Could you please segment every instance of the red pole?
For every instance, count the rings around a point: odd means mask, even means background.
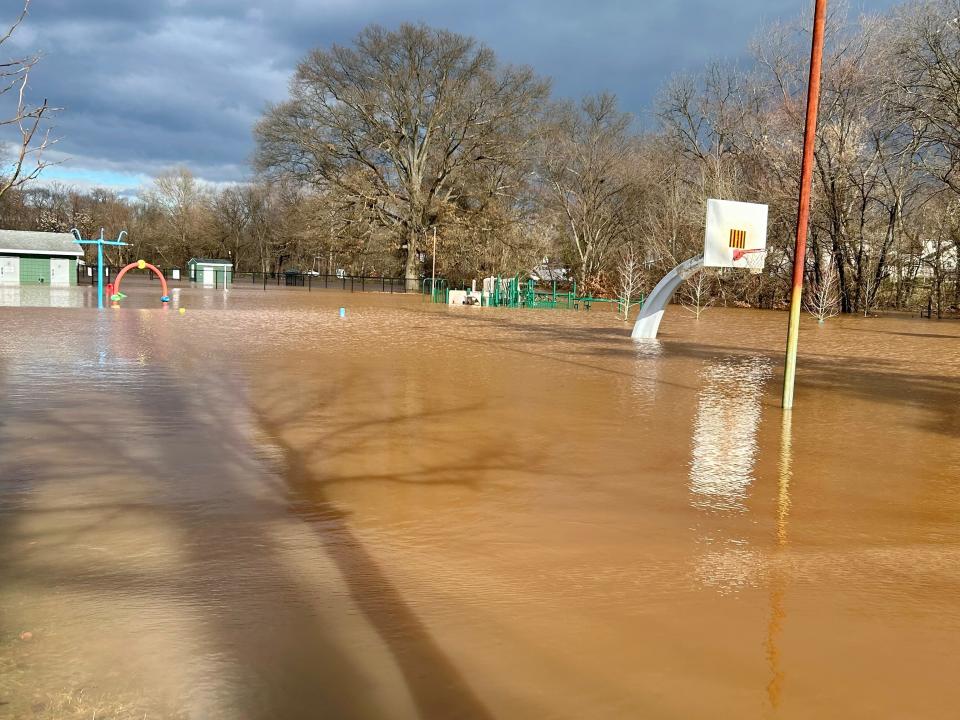
[[[800,314],[801,309],[807,234],[808,230],[810,199],[820,87],[820,81],[827,0],[815,0],[814,23],[810,63],[799,203],[798,209],[791,303],[788,331],[782,404],[783,409],[792,409],[793,401]]]

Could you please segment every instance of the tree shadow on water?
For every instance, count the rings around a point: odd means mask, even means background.
[[[295,511],[311,524],[329,556],[333,559],[348,585],[350,596],[390,650],[422,718],[461,718],[465,720],[483,720],[492,716],[407,602],[386,575],[350,526],[347,513],[337,508],[324,489],[331,483],[371,480],[417,484],[419,480],[392,473],[384,473],[372,478],[359,475],[355,478],[335,477],[327,480],[318,477],[306,455],[283,439],[283,427],[259,412],[257,421],[281,451],[285,468],[284,477],[293,493]],[[448,474],[457,468],[444,468]]]
[[[11,509],[17,523],[7,523],[0,538],[0,582],[50,596],[96,598],[94,614],[134,606],[147,608],[152,617],[103,616],[117,633],[139,648],[162,639],[155,633],[168,622],[171,634],[190,633],[190,648],[173,656],[197,666],[202,675],[180,689],[205,697],[189,710],[207,717],[284,718],[372,718],[400,716],[383,705],[389,700],[355,639],[345,635],[324,593],[337,591],[335,587],[318,591],[291,568],[285,543],[272,530],[298,518],[315,533],[323,550],[345,580],[350,597],[389,650],[421,717],[484,719],[490,715],[350,527],[346,514],[332,506],[303,454],[281,440],[283,428],[257,419],[282,451],[286,472],[278,479],[258,456],[235,417],[246,412],[242,396],[227,396],[211,375],[205,386],[183,387],[179,378],[155,366],[143,372],[142,386],[158,389],[146,397],[128,394],[107,406],[97,400],[104,388],[78,381],[48,406],[36,403],[20,416],[24,431],[0,441],[13,446],[0,465],[5,481],[23,486],[35,497],[58,498],[54,504],[23,503]],[[61,675],[95,683],[105,663],[99,629],[69,653]],[[164,536],[178,557],[174,566],[136,560],[139,552],[152,559],[152,549],[136,546],[138,531],[132,521]],[[52,628],[75,626],[88,620],[75,614],[84,603],[47,603],[43,622]],[[32,461],[42,443],[62,443],[62,450]],[[110,555],[92,555],[82,548],[105,545]],[[145,428],[162,428],[151,435],[137,435]],[[446,482],[439,467],[433,479]],[[416,481],[398,476],[379,480]],[[125,543],[115,547],[117,532]]]

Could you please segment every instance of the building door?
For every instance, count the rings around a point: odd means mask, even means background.
[[[61,258],[51,258],[50,263],[50,284],[53,286],[70,286],[70,281],[69,273],[70,267],[70,263],[69,259]]]
[[[203,286],[213,286],[214,282],[214,269],[211,267],[203,267]]]
[[[19,285],[20,281],[20,257],[0,256],[0,284],[7,285]]]

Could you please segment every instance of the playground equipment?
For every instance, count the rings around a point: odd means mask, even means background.
[[[110,286],[112,293],[110,297],[112,307],[116,308],[120,307],[119,302],[126,297],[120,290],[120,285],[123,278],[126,273],[133,268],[142,269],[148,269],[154,272],[160,280],[162,288],[161,303],[170,303],[170,298],[166,281],[161,271],[155,266],[141,259],[122,268],[117,275],[115,282]]]
[[[82,245],[89,244],[93,244],[97,245],[97,295],[98,309],[103,309],[104,290],[103,285],[104,270],[103,261],[103,245],[118,246],[125,246],[129,244],[122,241],[123,237],[127,234],[125,230],[121,232],[116,240],[110,241],[104,239],[104,230],[102,227],[99,239],[92,239],[84,240],[80,232],[77,228],[73,228],[71,231],[75,238],[74,242]]]
[[[462,290],[447,290],[447,305],[479,307],[483,307],[482,294],[474,289],[466,289]]]
[[[736,268],[749,269],[751,273],[760,273],[764,267],[766,252],[767,205],[710,199],[707,203],[706,226],[703,254],[680,263],[660,280],[642,306],[631,335],[635,339],[655,339],[665,309],[676,289],[684,281],[705,267]]]
[[[538,289],[534,279],[523,280],[519,273],[511,277],[492,276],[483,279],[481,289],[477,290],[475,281],[471,287],[452,291],[446,279],[438,278],[434,281],[429,278],[424,280],[422,284],[423,295],[430,295],[432,302],[446,304],[451,303],[451,293],[462,293],[456,297],[460,302],[466,297],[478,297],[480,305],[485,307],[530,308],[565,308],[576,309],[578,299],[576,295],[576,282],[572,282],[572,289],[566,293],[558,289],[558,283],[553,281],[549,290]]]
[[[521,274],[510,277],[489,277],[483,279],[483,291],[484,305],[513,308],[523,307],[532,308],[556,308],[577,309],[576,281],[572,281],[570,288],[566,293],[558,289],[557,280],[552,280],[549,290],[541,290],[536,288],[536,280],[529,278],[522,280]]]
[[[421,287],[421,293],[425,295],[429,294],[431,297],[431,302],[447,304],[449,288],[446,278],[427,278],[423,280]]]
[[[618,308],[622,305],[622,299],[577,295],[575,280],[567,284],[553,279],[545,289],[537,288],[537,281],[531,278],[525,279],[519,273],[511,277],[492,276],[482,279],[482,289],[477,290],[475,282],[470,289],[452,290],[445,279],[437,278],[434,283],[429,277],[422,282],[422,294],[431,296],[431,302],[445,304],[468,304],[486,307],[589,310],[593,304],[616,304]],[[568,289],[562,288],[566,284]]]

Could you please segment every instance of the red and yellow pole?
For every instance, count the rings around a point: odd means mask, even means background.
[[[793,402],[804,273],[804,267],[809,217],[810,200],[819,97],[821,68],[827,0],[816,0],[810,65],[799,200],[790,312],[788,330],[782,403],[784,409],[792,409]]]

